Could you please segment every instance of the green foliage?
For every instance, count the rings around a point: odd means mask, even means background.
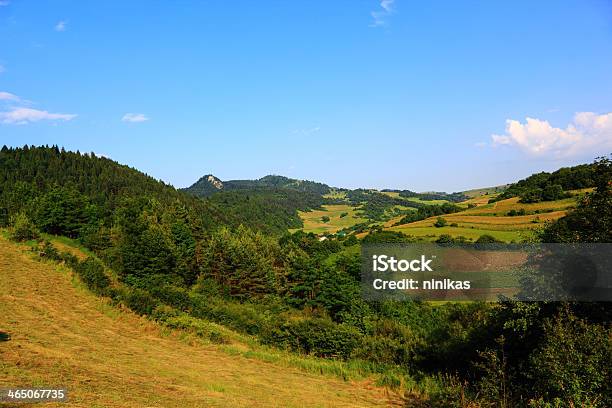
[[[397,365],[417,369],[418,349],[422,347],[422,337],[414,333],[410,328],[391,319],[385,318],[377,321],[375,324],[371,335],[364,336],[361,343],[352,354],[354,358],[365,360],[387,365]]]
[[[272,319],[276,322],[283,321],[278,315],[280,311],[274,308],[273,313],[263,305],[251,303],[240,303],[216,297],[206,296],[196,293],[191,293],[190,296],[192,304],[191,314],[196,317],[201,317],[231,328],[240,332],[254,335],[258,335],[269,326]]]
[[[54,214],[54,211],[67,211],[70,220],[75,221],[91,215],[88,207],[79,207],[88,203],[95,209],[95,213],[101,224],[110,227],[116,210],[126,204],[125,198],[144,197],[155,198],[163,207],[172,206],[179,202],[187,208],[194,223],[211,226],[223,222],[233,222],[226,218],[224,213],[210,203],[190,197],[163,183],[127,166],[121,165],[109,159],[79,152],[68,152],[55,146],[12,148],[4,147],[0,151],[0,208],[5,208],[11,217],[21,211],[36,212],[33,204],[36,199],[42,200],[46,206],[43,212],[43,221],[50,221],[49,228],[68,227],[68,231],[74,231],[73,223],[62,224],[60,214]],[[56,196],[70,205],[68,210],[62,209],[46,201]]]
[[[460,236],[454,237],[449,234],[441,234],[434,242],[438,243],[439,244],[450,244],[457,243],[464,244],[470,242],[465,236]]]
[[[138,288],[133,288],[127,290],[122,299],[127,306],[136,313],[142,315],[151,315],[158,306],[160,302],[151,295],[148,291]]]
[[[591,193],[587,194],[580,200],[576,209],[557,221],[549,225],[542,231],[541,238],[542,242],[559,242],[563,243],[578,242],[595,242],[608,243],[612,242],[612,161],[607,158],[601,158],[594,163],[592,176],[594,180],[595,190]]]
[[[463,210],[463,208],[453,204],[445,203],[441,205],[428,205],[418,208],[417,211],[414,211],[408,214],[399,221],[394,225],[399,225],[414,222],[435,216],[438,216],[458,212]]]
[[[215,280],[222,288],[224,294],[238,298],[255,297],[274,292],[280,287],[280,273],[281,263],[279,259],[280,249],[276,241],[261,234],[241,226],[234,233],[224,226],[212,234],[202,255],[202,275]]]
[[[99,294],[105,294],[111,283],[111,281],[105,273],[104,265],[97,259],[90,257],[84,261],[77,264],[75,270],[81,279],[92,292]]]
[[[37,229],[27,216],[26,214],[21,212],[16,215],[12,223],[12,226],[10,232],[11,239],[19,242],[24,241],[35,239],[39,238],[39,233]]]
[[[382,230],[380,231],[373,232],[364,237],[362,241],[364,244],[385,243],[408,243],[415,242],[415,238],[398,231],[392,231]]]
[[[438,217],[434,225],[436,228],[440,228],[446,226],[447,224],[447,223],[446,219],[442,218],[443,217]]]
[[[449,194],[444,192],[418,193],[408,190],[403,190],[399,191],[399,197],[416,197],[420,200],[424,201],[439,200],[445,200],[453,202],[459,202],[467,200],[469,197],[463,193],[459,193],[457,192]],[[382,190],[385,191],[393,191],[391,190]]]
[[[529,362],[532,368],[529,375],[533,382],[535,393],[546,401],[561,400],[564,407],[578,406],[607,407],[612,406],[612,370],[610,364],[612,360],[612,331],[601,325],[588,323],[564,309],[559,315],[544,322],[543,329],[543,341],[529,357]]]
[[[230,191],[217,193],[209,197],[206,201],[221,209],[227,217],[235,221],[231,225],[235,227],[241,224],[262,232],[278,236],[287,233],[288,229],[303,227],[303,223],[297,212],[321,208],[325,201],[320,194],[309,192],[302,192],[290,189],[268,188],[260,188],[262,189]]]
[[[336,324],[329,320],[321,318],[312,318],[314,319],[296,320],[291,320],[263,334],[262,341],[267,344],[272,344],[278,346],[283,346],[291,350],[300,352],[306,354],[313,354],[317,356],[331,358],[340,358],[345,359],[349,357],[354,350],[359,345],[361,335],[356,329],[348,325]]]
[[[359,241],[354,234],[351,234],[344,240],[342,244],[347,247],[355,245],[359,243]]]
[[[486,244],[499,243],[501,242],[491,235],[487,234],[483,234],[474,242],[477,244]]]
[[[80,194],[77,190],[59,187],[54,187],[49,191],[33,200],[32,204],[35,221],[42,231],[56,235],[62,235],[74,238],[78,236],[81,229],[95,219],[97,210],[94,206],[90,205],[88,199],[84,195]]]
[[[521,216],[526,215],[526,212],[524,208],[520,208],[519,210],[512,209],[505,215],[510,216]]]
[[[232,180],[223,182],[211,175],[205,175],[192,185],[183,190],[195,196],[203,197],[208,196],[221,191],[251,190],[276,189],[283,189],[292,190],[305,193],[314,193],[318,195],[324,195],[329,193],[330,189],[328,185],[312,181],[292,179],[283,176],[273,175],[269,175],[256,180]]]
[[[51,242],[47,240],[43,241],[42,246],[39,251],[39,255],[44,258],[45,258],[58,261],[62,259],[59,252]]]
[[[331,219],[327,216],[323,216],[322,218],[321,216],[321,221],[325,223],[329,222],[330,220]]]
[[[566,191],[587,188],[595,186],[595,180],[596,166],[592,164],[587,164],[566,168],[562,168],[552,173],[543,172],[534,174],[507,187],[505,191],[494,199],[488,201],[493,202],[517,196],[521,197],[520,202],[527,203],[556,200],[567,197]]]
[[[153,317],[158,321],[162,323],[166,326],[175,329],[179,329],[193,332],[198,336],[217,344],[226,344],[230,342],[228,337],[221,328],[214,324],[201,319],[196,318],[184,313],[169,313],[165,307],[157,307],[153,313]]]

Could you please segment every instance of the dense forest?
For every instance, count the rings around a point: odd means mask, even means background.
[[[253,190],[254,189],[285,189],[322,195],[329,193],[330,187],[326,184],[305,180],[298,180],[276,175],[268,175],[256,180],[238,180],[222,181],[211,175],[202,176],[196,183],[182,190],[186,192],[199,197],[205,197],[220,191]]]
[[[513,197],[520,197],[520,202],[525,203],[530,203],[542,201],[552,201],[571,196],[568,191],[594,187],[596,180],[596,175],[597,167],[593,163],[571,167],[562,168],[552,173],[543,172],[534,174],[507,187],[503,193],[490,201],[492,202]]]
[[[320,241],[316,235],[299,232],[289,234],[286,229],[299,226],[296,209],[316,208],[324,202],[320,191],[305,191],[273,185],[219,192],[201,200],[111,160],[52,147],[25,148],[3,148],[0,154],[0,212],[14,240],[38,239],[40,255],[69,264],[93,291],[158,321],[185,328],[203,318],[253,336],[259,342],[298,353],[353,362],[387,377],[387,385],[402,386],[429,381],[428,404],[435,406],[526,406],[541,407],[612,406],[612,351],[609,303],[511,302],[488,303],[368,302],[360,295],[360,241],[353,236]],[[604,157],[580,170],[591,177],[581,185],[594,187],[567,216],[546,226],[538,236],[544,242],[612,242],[612,162]],[[96,255],[84,261],[59,252],[41,237],[41,232],[75,238]],[[452,203],[441,210],[416,202],[417,218],[456,211]],[[365,238],[377,242],[402,242],[399,235],[381,231]],[[567,175],[547,179],[567,190],[580,185]],[[396,201],[381,198],[366,210],[379,215],[378,208]],[[361,202],[370,194],[362,190],[348,196],[351,201]],[[223,333],[208,333],[213,341],[224,342]]]

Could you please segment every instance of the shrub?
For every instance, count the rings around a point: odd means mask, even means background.
[[[105,294],[111,283],[110,280],[104,271],[104,265],[99,261],[94,258],[90,257],[84,261],[77,264],[76,271],[87,287],[95,293],[100,294]]]
[[[447,222],[444,218],[440,217],[439,216],[434,224],[434,225],[436,228],[440,228],[446,226],[447,224]]]
[[[171,285],[164,285],[157,287],[152,287],[150,290],[152,295],[158,299],[165,304],[176,308],[184,311],[189,309],[191,305],[191,301],[189,294],[187,290],[183,288]]]
[[[483,244],[497,243],[501,242],[491,235],[487,234],[483,234],[475,241],[477,245],[478,244]]]
[[[361,342],[361,335],[356,328],[343,324],[337,324],[328,319],[318,318],[289,321],[266,331],[262,336],[262,341],[265,343],[288,348],[292,350],[307,354],[313,354],[320,357],[347,359]]]
[[[612,359],[612,344],[610,340],[612,332],[601,325],[591,324],[577,318],[570,313],[563,313],[556,318],[547,320],[544,325],[544,340],[540,347],[530,356],[531,371],[530,376],[533,380],[533,385],[537,393],[548,401],[560,400],[566,402],[561,406],[591,406],[595,407],[612,406],[612,371],[609,364]]]
[[[39,233],[35,226],[29,218],[23,213],[18,213],[15,217],[13,221],[13,225],[10,236],[13,240],[21,242],[39,238]]]
[[[437,243],[441,244],[445,244],[454,243],[455,241],[451,235],[447,234],[442,234],[434,241]]]
[[[270,317],[265,312],[258,310],[254,304],[225,301],[217,298],[191,293],[190,296],[192,304],[192,309],[191,314],[196,317],[205,318],[236,330],[240,332],[255,335],[260,333],[268,323]],[[281,317],[276,315],[275,320],[281,320]]]
[[[199,337],[207,339],[214,343],[221,344],[225,344],[230,342],[228,337],[223,333],[217,325],[200,319],[195,318],[187,314],[183,313],[172,316],[168,316],[162,321],[165,325],[171,328],[185,330],[193,332]]]
[[[326,216],[322,216],[321,219],[322,222],[325,223],[329,222],[330,221],[330,217]]]
[[[142,315],[151,315],[153,311],[160,303],[148,292],[144,290],[137,288],[133,288],[126,291],[125,298],[123,299],[126,305],[127,306],[136,313]]]
[[[62,260],[61,256],[57,249],[55,247],[50,241],[46,240],[45,240],[42,245],[42,246],[39,251],[39,256],[45,258],[53,260],[58,261]]]
[[[70,267],[76,271],[78,267],[79,263],[79,262],[78,258],[74,255],[70,253],[66,252],[62,252],[59,254],[59,258],[58,260],[62,261]]]

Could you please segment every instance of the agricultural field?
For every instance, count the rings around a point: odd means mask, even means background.
[[[497,197],[500,193],[494,193],[490,194],[487,194],[473,197],[459,203],[457,204],[460,206],[466,207],[466,208],[471,204],[478,206],[486,205],[490,199]]]
[[[297,212],[304,223],[303,231],[319,234],[324,233],[328,233],[332,234],[342,229],[367,221],[368,220],[357,215],[359,207],[355,207],[347,204],[341,204],[339,205],[324,205],[322,210],[316,210],[304,212],[302,211]],[[329,221],[325,222],[321,219],[324,217],[329,217]]]
[[[434,219],[429,226],[413,226],[409,224],[387,228],[385,229],[392,231],[398,231],[405,234],[425,239],[429,241],[433,241],[443,234],[447,234],[453,237],[465,236],[468,239],[474,240],[478,239],[481,235],[486,234],[490,235],[501,241],[508,242],[521,240],[523,236],[528,236],[526,232],[515,230],[493,230],[486,228],[479,228],[468,226],[451,227],[447,226],[439,228],[433,226]]]
[[[484,234],[491,235],[497,239],[506,242],[522,240],[529,237],[534,229],[541,227],[546,223],[563,217],[567,211],[576,205],[576,197],[554,201],[525,204],[519,202],[519,197],[512,198],[489,204],[482,204],[478,205],[477,201],[480,197],[467,200],[477,204],[477,207],[456,213],[441,216],[448,224],[440,228],[433,226],[438,217],[433,217],[412,223],[396,226],[391,222],[385,224],[386,229],[393,231],[399,231],[406,234],[433,240],[443,234],[447,234],[453,237],[463,236],[473,240]],[[508,216],[508,212],[524,210],[525,215]],[[487,200],[490,196],[486,194]]]
[[[366,378],[343,379],[331,373],[331,368],[349,374],[343,363],[289,355],[279,351],[266,351],[253,344],[237,341],[221,345],[208,343],[187,332],[169,329],[147,319],[117,308],[87,291],[67,268],[54,263],[37,261],[24,247],[0,238],[0,387],[32,385],[42,387],[68,387],[68,402],[44,405],[62,407],[254,407],[302,407],[306,406],[341,407],[400,406],[401,402],[393,393],[374,385],[375,380]]]

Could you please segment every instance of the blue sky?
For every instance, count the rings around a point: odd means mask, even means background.
[[[479,2],[382,0],[324,1],[52,1],[0,0],[0,145],[57,144],[72,150],[92,151],[137,168],[180,188],[211,172],[224,180],[278,174],[326,182],[336,186],[455,191],[510,182],[535,172],[585,162],[612,151],[612,3],[600,0]]]

